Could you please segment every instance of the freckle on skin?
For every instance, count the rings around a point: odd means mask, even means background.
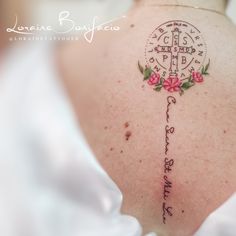
[[[106,126],[103,128],[106,130],[109,128]]]
[[[136,25],[133,24],[131,24],[130,27],[132,28]]]
[[[142,160],[139,160],[139,163],[142,163]]]
[[[223,131],[225,135],[227,132],[226,130]]]
[[[113,151],[115,149],[112,147],[111,146],[110,151]]]
[[[127,131],[125,134],[125,135],[127,142],[130,138],[132,134],[130,131]]]
[[[123,153],[123,150],[121,150],[120,153]]]
[[[183,213],[186,211],[182,210],[182,214]]]
[[[129,126],[129,122],[126,122],[124,125],[125,128],[128,128]]]

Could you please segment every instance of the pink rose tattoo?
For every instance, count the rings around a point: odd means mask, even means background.
[[[148,82],[149,85],[151,86],[156,85],[160,83],[160,75],[155,73],[152,73],[152,74],[149,79]]]
[[[168,91],[169,92],[179,92],[181,90],[181,86],[182,82],[180,81],[178,77],[171,77],[171,75],[168,79],[164,80],[163,85],[164,89]]]
[[[164,78],[160,75],[161,74],[156,72],[149,66],[145,66],[145,69],[138,61],[138,65],[139,71],[143,74],[144,78],[144,81],[147,81],[150,86],[154,86],[154,91],[160,92],[163,89],[171,93],[175,92],[179,92],[180,95],[183,95],[185,91],[189,89],[197,84],[202,83],[204,82],[204,78],[209,75],[208,71],[210,66],[210,59],[207,65],[202,67],[201,72],[197,71],[194,71],[190,73],[189,77],[182,79],[179,78],[178,74],[174,75],[169,75],[169,77],[165,78]]]
[[[193,72],[192,75],[194,81],[198,83],[202,83],[204,81],[203,76],[200,72]]]

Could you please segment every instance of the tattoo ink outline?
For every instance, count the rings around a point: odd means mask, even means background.
[[[197,52],[197,48],[206,46],[202,36],[201,37],[200,32],[194,25],[184,21],[177,20],[173,21],[169,21],[157,27],[151,35],[156,35],[148,37],[157,40],[157,44],[161,36],[167,33],[162,27],[173,27],[172,36],[172,45],[166,45],[164,46],[156,45],[152,42],[148,44],[154,45],[151,51],[148,51],[152,53],[154,52],[158,54],[167,53],[171,54],[170,61],[169,76],[167,73],[167,68],[161,66],[157,59],[151,58],[151,64],[155,63],[159,64],[152,67],[148,64],[143,67],[138,60],[138,67],[144,78],[144,81],[147,81],[150,86],[154,86],[153,90],[159,92],[163,89],[171,93],[178,92],[182,97],[183,93],[196,85],[204,82],[205,76],[209,75],[208,71],[210,66],[210,58],[206,66],[200,66],[199,69],[194,68],[191,64],[193,60],[198,64],[201,60],[196,60],[193,58],[189,64],[183,70],[188,69],[189,75],[181,80],[180,77],[185,76],[185,72],[180,75],[178,68],[178,62],[179,58],[178,54],[183,53],[187,54],[191,54],[195,53],[200,57],[204,57],[201,61],[205,61],[205,55],[207,50],[203,48]],[[180,29],[185,29],[188,25],[190,28],[190,33],[184,32],[192,41],[196,48],[194,48],[192,44],[191,46],[187,45],[186,37],[183,37],[182,41],[182,45],[180,45],[180,34],[183,33]],[[165,69],[165,70],[161,75],[159,66]],[[157,33],[163,34],[157,39]],[[165,43],[165,38],[171,38],[166,35],[163,40]],[[194,37],[189,36],[192,32]],[[164,54],[163,59],[168,57]],[[186,56],[184,62],[187,63]],[[193,33],[197,33],[197,37],[195,34]],[[190,70],[188,68],[191,66]]]

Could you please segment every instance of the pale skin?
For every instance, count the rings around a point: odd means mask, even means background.
[[[211,12],[187,8],[175,7],[160,8],[151,6],[164,1],[144,0],[130,11],[126,19],[120,21],[121,31],[117,33],[112,32],[108,33],[103,32],[96,34],[94,42],[89,44],[83,40],[61,47],[57,55],[57,61],[63,82],[83,131],[97,158],[103,167],[119,187],[124,195],[124,203],[122,207],[122,212],[137,217],[144,228],[144,232],[154,231],[163,236],[190,236],[195,232],[209,214],[226,201],[236,191],[236,149],[235,145],[236,135],[236,98],[235,94],[236,88],[235,68],[236,52],[236,32],[235,27],[225,16]],[[148,36],[159,24],[176,19],[187,21],[200,29],[207,45],[207,55],[211,60],[210,75],[204,83],[191,89],[183,96],[172,94],[177,100],[177,104],[171,107],[171,119],[176,129],[169,153],[175,160],[175,166],[172,174],[173,186],[169,200],[174,209],[173,217],[169,217],[166,224],[162,223],[163,157],[165,143],[164,130],[166,123],[165,117],[167,93],[163,91],[159,93],[154,92],[142,79],[141,75],[137,68],[137,60],[144,60],[144,48]],[[224,13],[225,2],[220,0],[196,1],[171,1],[167,4],[185,4],[213,9]]]

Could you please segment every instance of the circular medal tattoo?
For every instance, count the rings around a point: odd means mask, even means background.
[[[151,33],[146,42],[145,53],[146,66],[144,68],[139,62],[139,70],[144,76],[144,80],[146,80],[150,86],[154,86],[154,90],[159,91],[164,89],[168,92],[178,92],[182,95],[184,91],[189,89],[195,85],[204,82],[204,77],[209,74],[208,71],[210,65],[210,61],[204,66],[207,52],[207,48],[203,37],[200,31],[196,27],[189,23],[177,20],[167,22],[159,26]]]

